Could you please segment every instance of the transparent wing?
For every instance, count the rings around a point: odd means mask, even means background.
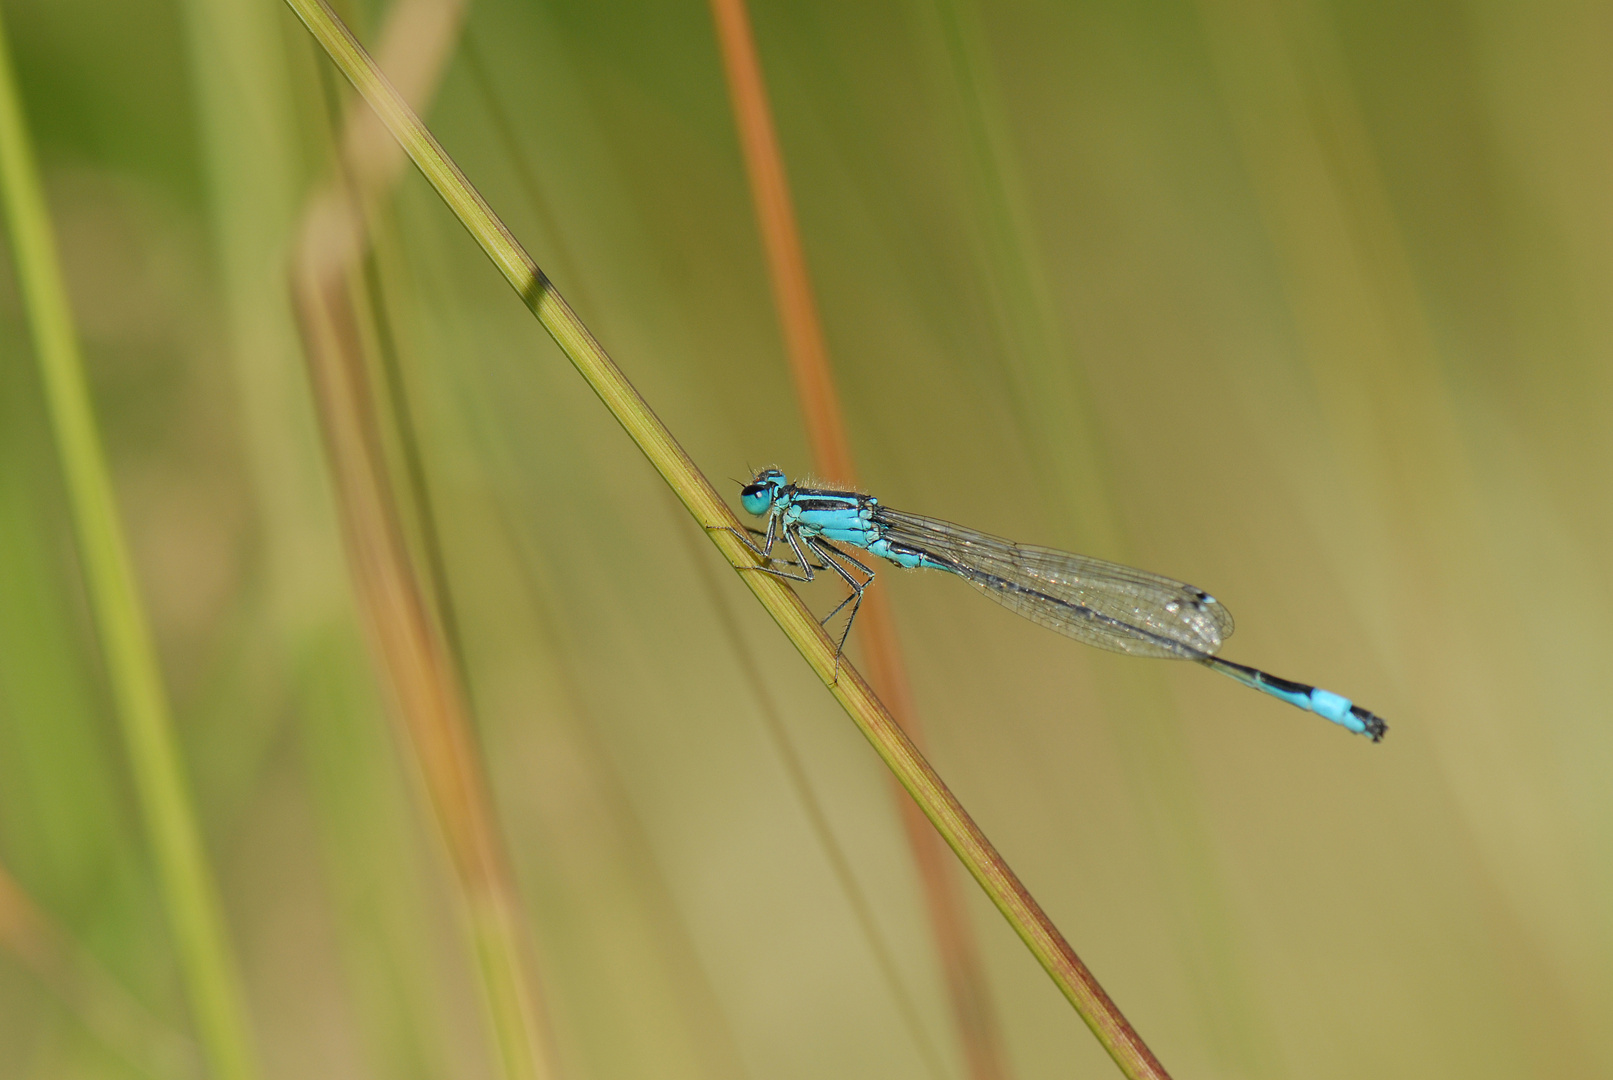
[[[874,517],[891,543],[924,553],[964,578],[995,601],[1037,623],[1097,647],[1128,654],[1156,658],[1201,659],[1216,652],[1235,629],[1231,614],[1208,594],[1192,585],[1129,567],[1058,550],[1018,544],[954,524],[880,507]]]

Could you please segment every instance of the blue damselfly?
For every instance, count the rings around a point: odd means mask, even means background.
[[[1249,686],[1379,742],[1388,728],[1383,719],[1336,693],[1280,677],[1215,656],[1235,626],[1228,610],[1204,590],[1160,575],[1064,551],[1019,544],[944,521],[894,510],[863,493],[792,485],[778,468],[761,470],[741,490],[741,504],[748,513],[767,519],[759,543],[740,534],[762,563],[751,568],[794,581],[811,581],[816,570],[832,569],[849,585],[851,592],[822,622],[851,605],[838,646],[842,648],[874,572],[845,549],[855,547],[905,568],[940,570],[961,577],[993,600],[1035,622],[1093,646],[1134,656],[1195,661]],[[775,559],[774,547],[781,540],[792,550],[795,560]]]

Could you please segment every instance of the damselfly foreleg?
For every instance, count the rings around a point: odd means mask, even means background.
[[[728,532],[740,540],[763,564],[737,567],[738,570],[761,571],[786,580],[802,582],[814,581],[814,569],[820,569],[806,560],[793,540],[788,541],[800,559],[801,563],[792,563],[788,560],[781,560],[787,565],[799,565],[803,573],[795,574],[772,567],[774,559],[771,554],[780,530],[788,536],[788,527],[775,531],[776,516],[769,516],[766,533],[761,533],[753,529],[741,530],[731,526],[707,526],[707,530]],[[764,536],[764,543],[759,547],[751,535]]]

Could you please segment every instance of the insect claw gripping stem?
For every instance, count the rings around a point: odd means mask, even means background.
[[[775,533],[771,519],[766,533],[753,529],[742,531],[731,526],[707,526],[707,530],[729,532],[742,541],[751,552],[763,561],[762,565],[735,567],[740,571],[760,571],[791,582],[812,582],[815,570],[832,569],[842,577],[851,589],[851,593],[818,622],[827,631],[827,625],[848,603],[853,605],[845,626],[836,644],[831,686],[838,684],[839,662],[852,625],[860,608],[864,591],[874,578],[874,572],[852,556],[815,536],[801,538],[800,530],[787,526]],[[773,567],[770,551],[777,535],[782,535],[797,556],[798,562],[784,561],[786,565],[800,566],[803,573],[793,574]],[[864,581],[858,582],[830,551],[844,559],[868,575]],[[802,550],[803,545],[822,561],[818,564],[813,563]],[[764,545],[760,547],[752,540],[752,535],[765,535]]]
[[[806,565],[804,574],[798,575],[777,569],[770,565],[772,558],[759,548],[744,534],[730,526],[706,526],[709,531],[726,531],[735,535],[759,558],[766,561],[761,565],[741,566],[734,568],[739,571],[757,571],[767,573],[785,580],[804,582],[813,581],[812,567]],[[787,562],[786,565],[795,565]]]

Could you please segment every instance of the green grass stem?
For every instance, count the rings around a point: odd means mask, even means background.
[[[214,1075],[224,1080],[247,1080],[256,1075],[244,1003],[219,901],[194,812],[161,672],[132,568],[98,432],[50,222],[3,28],[0,24],[0,194],[73,519],[86,586],[150,844],[198,1036]]]
[[[739,524],[726,504],[552,285],[374,64],[362,47],[322,0],[286,0],[346,76],[362,94],[430,182],[734,567],[753,567],[752,555],[734,532]],[[842,660],[836,669],[835,647],[793,591],[770,575],[751,573],[741,577],[838,700],[1128,1077],[1165,1077],[1164,1070],[1025,888],[853,667]]]

